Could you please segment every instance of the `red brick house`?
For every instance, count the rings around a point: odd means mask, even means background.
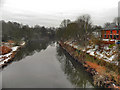
[[[102,39],[107,39],[120,40],[120,25],[116,26],[115,24],[111,24],[110,26],[105,28],[101,30],[101,35]]]

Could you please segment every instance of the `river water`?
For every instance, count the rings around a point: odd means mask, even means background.
[[[40,42],[30,42],[25,46],[17,52],[16,56],[12,62],[2,69],[2,88],[79,88],[77,87],[84,88],[93,88],[91,76],[86,72],[85,72],[84,68],[62,49],[56,42],[49,41],[44,41]]]

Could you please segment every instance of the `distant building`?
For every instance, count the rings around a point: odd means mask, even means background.
[[[92,32],[92,33],[96,38],[100,38],[101,37],[101,33],[99,29]]]
[[[116,24],[112,23],[110,26],[105,28],[101,30],[101,35],[102,39],[109,39],[120,40],[120,25],[117,26]]]

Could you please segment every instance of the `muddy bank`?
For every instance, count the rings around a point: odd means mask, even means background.
[[[64,49],[76,60],[81,63],[86,70],[88,72],[93,76],[93,80],[94,80],[93,84],[98,87],[111,88],[115,88],[119,89],[118,88],[120,89],[119,80],[119,75],[115,74],[114,75],[117,75],[116,78],[112,78],[114,77],[109,73],[105,72],[107,71],[107,68],[104,66],[102,66],[92,61],[89,61],[93,59],[96,60],[96,58],[94,57],[92,57],[87,54],[81,50],[79,48],[79,50],[75,48],[70,45],[63,42],[59,42],[59,45]],[[111,71],[113,75],[113,73],[115,73]]]

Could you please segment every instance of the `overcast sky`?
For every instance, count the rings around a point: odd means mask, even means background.
[[[118,3],[120,0],[0,0],[0,11],[2,11],[2,20],[9,21],[16,21],[20,23],[27,24],[32,26],[37,24],[42,26],[43,25],[49,27],[56,27],[60,25],[60,24],[63,19],[69,19],[73,21],[77,19],[78,16],[85,14],[90,14],[92,19],[93,24],[102,25],[106,22],[112,22],[114,18],[118,16]]]

